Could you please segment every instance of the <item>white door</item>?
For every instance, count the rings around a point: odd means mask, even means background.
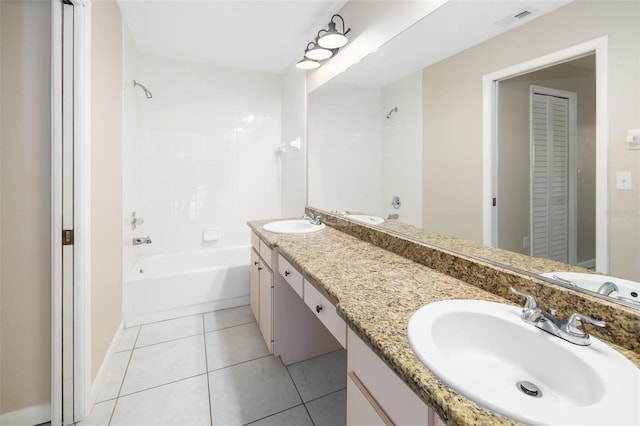
[[[84,6],[76,1],[54,0],[52,6],[52,217],[52,425],[70,425],[85,418],[87,405],[88,355],[86,351],[86,312],[84,308],[87,296],[84,290],[85,253],[88,237],[77,238],[77,228],[85,229],[86,209],[81,206],[86,203],[86,149],[83,144],[86,130],[84,109],[86,104],[84,100],[86,48],[85,38],[81,36],[84,30],[85,14]],[[78,240],[83,242],[82,250],[78,250]]]
[[[572,171],[574,159],[572,155],[573,147],[570,143],[572,128],[571,121],[575,115],[571,108],[570,95],[549,89],[532,87],[531,105],[531,172],[530,189],[531,205],[530,209],[531,241],[531,256],[541,257],[568,263],[575,263],[575,235],[572,231],[575,221],[572,217],[575,213],[575,185]]]

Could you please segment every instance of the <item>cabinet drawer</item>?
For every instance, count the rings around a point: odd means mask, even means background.
[[[260,247],[260,239],[256,233],[252,231],[251,234],[251,243],[254,249],[259,253]]]
[[[273,270],[273,268],[272,249],[265,243],[261,240],[259,242],[259,251],[260,255],[267,265]]]
[[[400,425],[429,424],[431,413],[430,408],[364,343],[350,328],[348,334],[348,372],[354,372],[368,392],[395,424]]]
[[[337,314],[335,306],[330,302],[311,284],[308,281],[304,280],[304,300],[307,305],[314,312],[324,325],[342,346],[344,348],[346,348],[346,323]]]
[[[295,291],[301,299],[303,296],[303,278],[301,273],[295,268],[281,255],[279,255],[278,260],[278,272]]]

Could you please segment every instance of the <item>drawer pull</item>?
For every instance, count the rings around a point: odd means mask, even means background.
[[[290,275],[291,273],[287,270],[285,270],[285,277]]]
[[[254,261],[254,265],[256,266],[259,265],[259,261]]]
[[[258,267],[258,271],[261,271],[263,268],[262,267]]]
[[[323,309],[324,308],[320,305],[316,305],[316,311],[319,315],[320,313]]]

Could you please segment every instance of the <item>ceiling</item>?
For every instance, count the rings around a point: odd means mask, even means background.
[[[326,27],[332,15],[337,12],[346,4],[348,0],[117,0],[124,18],[140,51],[146,55],[265,72],[281,73],[301,58],[308,42],[313,40],[320,29]],[[437,10],[381,47],[376,55],[371,55],[355,67],[359,72],[348,72],[349,76],[364,85],[382,85],[393,81],[558,8],[572,0],[451,0]],[[499,22],[525,9],[533,11],[533,15],[514,20],[508,25],[500,26]],[[360,0],[365,1],[405,1],[401,0]]]
[[[313,40],[320,29],[326,27],[332,15],[340,10],[348,0],[118,0],[118,5],[140,51],[145,55],[266,72],[280,73],[300,59],[308,42]]]
[[[573,0],[451,0],[385,44],[373,54],[366,57],[359,63],[351,67],[348,72],[338,76],[335,81],[366,86],[381,87],[404,77],[491,38],[520,26],[571,2]],[[529,10],[531,14],[521,19],[512,17],[524,10]]]

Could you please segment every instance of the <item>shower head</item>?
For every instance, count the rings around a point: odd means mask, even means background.
[[[139,86],[144,90],[146,98],[149,99],[153,98],[151,93],[145,86],[140,83],[139,83],[134,80],[133,83],[134,87]]]
[[[392,113],[397,112],[398,112],[398,107],[396,107],[389,111],[389,112],[386,116],[387,119],[391,119],[390,118],[392,114]]]

